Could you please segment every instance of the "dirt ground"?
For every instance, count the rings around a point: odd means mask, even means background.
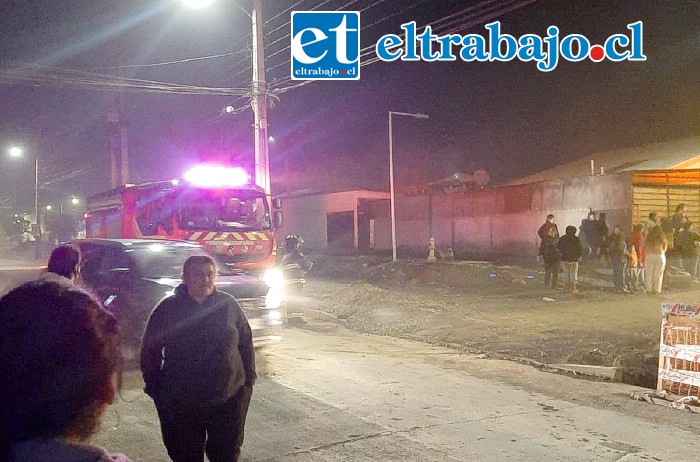
[[[310,308],[332,314],[347,327],[360,332],[409,338],[459,348],[465,351],[540,365],[569,363],[620,367],[625,382],[652,388],[656,386],[661,315],[661,303],[665,301],[696,302],[700,295],[700,286],[687,280],[682,285],[675,282],[659,296],[639,293],[619,294],[613,293],[611,271],[601,264],[582,265],[579,278],[581,293],[574,295],[542,287],[543,271],[539,268],[499,265],[486,262],[439,262],[431,265],[422,260],[392,262],[381,257],[334,257],[312,255],[315,266],[308,278],[306,294]]]

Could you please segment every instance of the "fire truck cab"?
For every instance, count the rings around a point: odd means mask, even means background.
[[[225,263],[233,268],[254,272],[260,272],[275,265],[276,255],[275,230],[282,226],[281,202],[278,198],[270,199],[260,187],[249,183],[249,177],[242,169],[217,166],[200,166],[189,171],[180,179],[124,186],[88,197],[85,217],[87,238],[128,238],[176,239],[199,243]]]

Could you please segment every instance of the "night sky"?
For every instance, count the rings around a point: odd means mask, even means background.
[[[339,188],[365,187],[388,189],[388,110],[427,113],[431,119],[394,118],[394,151],[398,188],[423,183],[454,173],[486,169],[495,184],[598,151],[700,135],[700,2],[696,0],[590,1],[586,0],[492,1],[331,0],[319,10],[362,10],[362,47],[373,45],[382,34],[401,33],[400,24],[414,19],[421,27],[473,6],[471,10],[457,17],[451,33],[485,35],[484,23],[500,19],[504,33],[546,35],[547,26],[556,25],[563,35],[578,32],[598,44],[613,33],[628,33],[627,24],[642,20],[646,62],[561,62],[552,73],[539,72],[533,62],[376,63],[362,67],[360,81],[317,82],[279,94],[268,111],[273,192],[302,187]],[[186,10],[178,0],[3,0],[0,4],[1,61],[0,88],[0,202],[27,207],[33,203],[33,164],[27,160],[10,159],[6,150],[15,143],[41,158],[42,203],[65,200],[72,195],[83,197],[109,187],[107,112],[115,97],[112,91],[68,86],[79,77],[63,77],[30,85],[13,83],[6,77],[30,64],[202,87],[246,89],[250,84],[250,20],[228,0],[219,0],[206,10]],[[245,165],[253,165],[253,116],[246,97],[134,92],[125,95],[132,182],[177,177],[185,167],[202,159],[232,158]],[[324,1],[263,0],[266,37],[267,79],[273,94],[296,83],[289,80],[289,11],[277,16],[295,3],[295,10],[309,10]],[[220,116],[227,103],[241,109],[237,114]],[[486,14],[509,8],[514,10],[491,18]],[[249,10],[248,0],[239,4]],[[153,65],[184,60],[188,62]]]

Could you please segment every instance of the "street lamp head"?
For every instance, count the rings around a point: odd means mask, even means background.
[[[79,200],[77,197],[72,197],[71,200],[71,204],[74,205],[78,205],[80,201]]]
[[[46,205],[46,209],[47,211],[51,211],[52,210],[52,206],[50,205]]]
[[[390,116],[393,115],[397,115],[411,117],[419,119],[427,119],[430,117],[429,116],[423,113],[408,113],[404,112],[388,111]]]
[[[216,0],[181,0],[183,4],[191,8],[200,9],[206,8],[207,7],[215,1]]]
[[[9,149],[9,153],[11,157],[21,157],[22,155],[22,150],[20,147],[14,146]]]

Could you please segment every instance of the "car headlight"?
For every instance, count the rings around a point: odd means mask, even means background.
[[[278,268],[268,268],[263,274],[263,278],[262,278],[266,285],[272,289],[282,290],[284,286],[284,278],[282,270]]]
[[[268,316],[269,314],[269,319],[272,321],[278,321],[282,319],[282,314],[280,311],[276,310],[270,310]]]
[[[279,308],[282,304],[283,294],[282,290],[270,288],[267,293],[265,300],[265,307],[271,310],[275,310]]]

